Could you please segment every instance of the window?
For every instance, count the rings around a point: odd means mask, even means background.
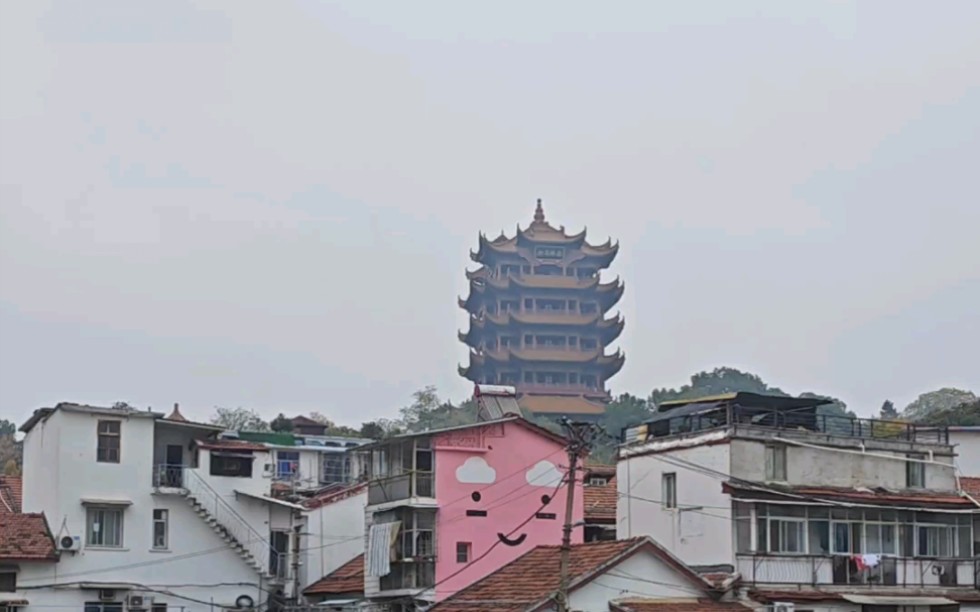
[[[211,452],[210,457],[210,475],[215,476],[238,477],[250,478],[252,474],[252,462],[253,456],[250,454]]]
[[[84,602],[84,612],[123,612],[123,604],[120,602]]]
[[[752,509],[751,504],[735,501],[733,503],[735,527],[735,531],[736,553],[748,553],[752,552],[751,541],[751,531]]]
[[[606,477],[602,476],[590,476],[588,483],[591,486],[601,486],[606,485],[608,481]]]
[[[121,548],[123,544],[123,510],[117,508],[91,507],[87,511],[87,534],[86,545],[92,547]]]
[[[290,479],[298,474],[299,452],[295,451],[277,451],[276,456],[276,478],[281,479]]]
[[[0,592],[12,592],[16,591],[16,572],[14,571],[4,570],[0,572]]]
[[[956,549],[955,526],[949,525],[918,525],[918,541],[917,552],[918,556],[933,557],[956,557]]]
[[[910,488],[925,488],[925,463],[922,462],[927,458],[920,454],[910,454],[906,465],[907,471],[907,486]]]
[[[97,426],[98,435],[97,438],[97,462],[120,463],[120,421],[106,420],[99,420]]]
[[[867,523],[865,526],[865,553],[884,555],[897,555],[897,545],[895,524]]]
[[[773,519],[769,523],[770,530],[769,535],[770,552],[783,553],[805,553],[805,521],[801,520]]]
[[[167,612],[167,603],[153,603],[151,607],[151,612]]]
[[[664,473],[662,476],[662,504],[664,508],[677,508],[676,478],[676,473]]]
[[[457,563],[468,563],[471,555],[471,542],[457,542],[456,547],[456,559]]]
[[[765,457],[766,481],[774,481],[785,482],[787,479],[786,466],[787,450],[785,445],[768,445],[765,449]]]
[[[164,509],[153,509],[153,535],[152,548],[155,550],[166,550],[168,547],[168,510]]]

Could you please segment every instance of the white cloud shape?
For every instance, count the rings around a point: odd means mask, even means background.
[[[555,464],[547,460],[543,460],[534,465],[525,475],[528,484],[532,486],[545,487],[556,487],[563,477],[563,474],[558,469]]]
[[[470,484],[490,484],[496,481],[496,471],[481,457],[470,457],[461,465],[456,469],[456,478],[459,483]]]

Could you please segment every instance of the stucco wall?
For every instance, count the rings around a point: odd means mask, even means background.
[[[567,463],[564,445],[513,423],[508,422],[438,437],[433,440],[435,451],[436,496],[439,506],[436,522],[436,580],[439,584],[437,599],[443,599],[539,545],[560,545],[567,487],[554,491]],[[456,542],[471,542],[471,560],[491,551],[484,559],[467,566],[456,561]],[[582,489],[578,481],[574,498],[573,523],[583,519]],[[511,535],[511,539],[523,539],[517,546],[500,543],[498,533],[507,534],[524,522],[528,522]],[[554,519],[533,518],[538,509],[555,515]],[[573,542],[583,542],[583,529],[579,527],[573,531]],[[487,517],[467,516],[466,510],[487,511]],[[546,506],[541,508],[543,495],[554,496]],[[472,498],[473,492],[480,492],[479,502]],[[479,436],[467,438],[475,431],[481,432]],[[464,568],[457,576],[449,577]]]
[[[806,447],[787,444],[787,481],[792,485],[830,486],[835,487],[858,487],[879,486],[895,489],[906,489],[907,483],[905,453],[869,449],[867,453],[856,452],[852,449]],[[765,442],[752,440],[736,439],[731,442],[732,453],[731,457],[732,475],[751,481],[766,481]],[[956,486],[951,457],[936,456],[934,460],[947,465],[926,464],[926,488],[940,490],[955,490]]]
[[[949,434],[951,443],[956,444],[955,451],[957,453],[956,464],[963,476],[980,476],[980,430],[973,431],[951,431]]]
[[[303,588],[330,573],[351,559],[364,552],[365,514],[365,507],[367,499],[367,488],[356,495],[340,500],[310,511],[307,516],[307,536],[304,543],[305,553],[305,563],[302,579]]]
[[[714,444],[670,451],[669,455],[642,455],[619,460],[617,467],[617,489],[620,495],[617,510],[617,535],[619,539],[638,536],[649,536],[689,564],[702,565],[732,563],[733,557],[729,496],[723,493],[721,479],[685,467],[666,463],[668,458],[679,458],[724,474],[729,474],[729,444]],[[662,478],[664,473],[676,473],[677,509],[663,508]]]

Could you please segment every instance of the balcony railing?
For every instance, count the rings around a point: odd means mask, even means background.
[[[883,557],[875,568],[858,569],[857,563],[851,556],[761,555],[737,555],[737,570],[746,581],[758,584],[787,585],[851,585],[925,587],[980,586],[977,579],[980,568],[980,559],[939,559]]]
[[[368,490],[368,504],[374,505],[416,497],[424,497],[429,498],[434,497],[434,474],[430,472],[412,472],[376,480],[370,482]]]

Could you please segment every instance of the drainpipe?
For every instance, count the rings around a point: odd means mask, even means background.
[[[292,540],[293,548],[291,569],[292,567],[293,587],[292,599],[298,604],[301,596],[300,589],[301,582],[300,579],[300,541],[302,526],[297,520],[299,518],[298,512],[294,511],[292,514],[294,522],[293,530],[294,534]]]

